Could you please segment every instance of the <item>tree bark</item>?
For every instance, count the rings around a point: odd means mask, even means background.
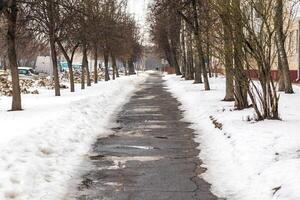
[[[199,76],[198,72],[196,76],[194,76],[194,68],[195,66],[199,68],[198,64],[195,64],[194,59],[194,53],[192,43],[192,34],[189,32],[187,35],[187,59],[186,76],[186,80],[191,80],[195,79],[194,83],[202,83],[202,79],[201,74],[200,72],[200,76]],[[197,72],[197,69],[196,70]]]
[[[73,69],[73,60],[76,50],[77,49],[79,45],[77,44],[74,46],[72,51],[71,58],[68,54],[60,41],[58,39],[57,43],[66,60],[67,60],[69,72],[70,80],[70,92],[75,92],[74,74]]]
[[[224,59],[225,63],[226,83],[226,94],[224,100],[225,101],[234,101],[234,85],[233,66],[233,50],[232,39],[233,41],[232,34],[232,29],[231,25],[229,21],[230,20],[230,16],[228,16],[228,11],[226,8],[230,7],[227,4],[225,9],[221,15],[221,20],[223,25],[224,39],[223,37],[224,43]]]
[[[176,75],[182,75],[179,65],[178,60],[177,54],[177,50],[174,44],[174,42],[172,38],[171,41],[171,58],[173,61],[174,66]]]
[[[75,87],[74,78],[73,65],[72,61],[67,61],[68,65],[70,80],[70,92],[75,92]]]
[[[125,60],[123,60],[123,65],[125,73],[125,77],[126,76],[128,75],[127,68],[127,64]]]
[[[212,74],[211,63],[210,50],[210,46],[209,48],[210,44],[206,44],[208,45],[207,50],[207,66],[209,77],[210,78],[212,78]]]
[[[232,3],[232,20],[233,24],[234,40],[233,39],[234,62],[235,68],[234,66],[235,76],[235,105],[238,110],[241,110],[249,107],[248,98],[248,93],[249,85],[246,74],[245,73],[243,62],[243,31],[242,29],[243,25],[240,7],[240,0],[233,0]]]
[[[284,82],[285,88],[285,93],[290,94],[294,93],[291,80],[289,66],[287,55],[287,53],[285,49],[285,38],[283,28],[283,0],[276,0],[276,6],[275,11],[276,9],[275,20],[274,19],[275,26],[277,39],[278,45],[278,49],[281,61],[282,67],[282,74]]]
[[[110,79],[109,71],[108,66],[109,68],[108,64],[109,66],[109,55],[106,51],[105,49],[104,52],[105,50],[104,54],[105,68],[105,81],[109,81]]]
[[[86,71],[87,81],[87,86],[90,87],[91,85],[91,81],[89,67],[88,62],[87,49],[87,45],[85,41],[83,44],[83,56],[82,65],[83,69],[87,70]]]
[[[206,32],[206,65],[208,70],[209,78],[212,78],[212,72],[210,58],[210,35],[209,35],[210,33],[209,28],[208,28],[210,24],[209,23],[209,19],[207,19],[208,26]]]
[[[54,17],[54,8],[55,6],[53,1],[49,1],[47,6],[49,18],[48,29],[49,27],[49,36],[52,61],[53,69],[54,82],[55,92],[55,96],[60,96],[60,89],[59,76],[58,63],[57,59],[56,40],[56,36],[54,28],[55,24]]]
[[[282,63],[281,61],[280,54],[278,51],[278,90],[282,92],[286,91],[285,90],[285,85],[283,75]]]
[[[116,78],[116,59],[114,54],[112,53],[111,52],[111,57],[113,72],[113,80],[117,79]]]
[[[166,37],[165,41],[165,45],[164,50],[166,58],[171,68],[172,66],[175,70],[176,75],[182,75],[180,69],[177,58],[176,48],[174,46],[172,39],[168,37],[167,32],[165,36]]]
[[[116,78],[119,78],[120,77],[118,65],[116,63]]]
[[[87,51],[87,44],[85,44],[83,48],[83,55],[84,63],[86,71],[86,84],[88,87],[92,86],[91,75],[90,71],[88,58]]]
[[[188,80],[188,76],[190,76],[186,73],[188,73],[187,60],[186,43],[186,32],[185,23],[183,20],[183,28],[181,34],[181,46],[182,62],[182,69],[183,77],[187,80]]]
[[[55,37],[53,32],[51,31],[52,32],[50,36],[50,42],[51,54],[53,69],[54,82],[55,92],[55,96],[60,96],[60,89],[59,76],[58,63],[57,58],[57,54],[55,42]]]
[[[12,105],[11,110],[14,111],[18,111],[22,110],[21,97],[21,92],[19,82],[19,77],[17,61],[16,48],[16,29],[17,23],[16,25],[18,13],[16,3],[14,0],[14,4],[6,11],[6,15],[8,20],[7,43],[8,53],[8,57],[11,71],[12,83]]]
[[[133,75],[136,74],[133,60],[131,57],[128,61],[128,65],[129,75]]]
[[[81,71],[81,89],[84,90],[85,88],[85,70],[84,59],[82,60]]]
[[[198,17],[197,5],[196,0],[192,0],[193,8],[194,19],[193,19],[195,24],[194,31],[195,38],[196,42],[196,45],[198,53],[199,60],[199,64],[202,70],[204,80],[204,84],[205,90],[210,90],[210,88],[207,71],[205,63],[205,58],[203,50],[203,44],[202,39],[200,33],[200,28],[199,24]]]
[[[197,41],[197,46],[199,61],[199,63],[203,73],[204,84],[205,90],[210,90],[210,86],[209,82],[208,75],[205,63],[205,59],[203,50],[202,43],[200,38],[196,39]],[[199,35],[196,36],[200,37]]]
[[[94,47],[94,81],[96,85],[98,82],[98,49],[96,44]]]

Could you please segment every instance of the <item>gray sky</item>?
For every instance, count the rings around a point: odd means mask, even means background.
[[[147,32],[147,29],[145,25],[147,12],[147,6],[151,0],[128,0],[128,6],[129,12],[135,15],[136,19],[139,24],[141,28],[141,31],[143,35],[143,38],[144,42],[148,41],[149,36]]]
[[[137,20],[140,22],[138,23],[144,23],[146,19],[147,10],[147,6],[150,0],[128,0],[128,5],[129,11],[135,15]]]

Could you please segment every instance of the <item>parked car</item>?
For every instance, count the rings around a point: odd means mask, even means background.
[[[18,70],[20,78],[32,78],[37,77],[38,74],[35,72],[33,68],[27,67],[19,67]]]
[[[60,70],[63,72],[69,72],[68,63],[66,62],[61,62],[60,65]],[[78,72],[82,71],[81,70],[82,64],[80,63],[73,63],[73,71]]]

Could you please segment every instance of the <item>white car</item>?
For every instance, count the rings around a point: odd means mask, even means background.
[[[34,70],[33,68],[27,67],[19,67],[18,70],[20,78],[29,78],[29,79],[33,78],[37,76],[37,74]]]

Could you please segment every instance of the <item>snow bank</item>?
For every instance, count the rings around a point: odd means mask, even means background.
[[[102,82],[83,91],[78,88],[77,92],[72,94],[67,91],[63,91],[62,97],[53,97],[53,91],[44,91],[39,95],[24,95],[23,99],[25,111],[19,112],[6,112],[9,108],[11,99],[6,97],[0,97],[0,195],[0,199],[4,199],[33,200],[37,199],[50,200],[62,200],[68,186],[68,182],[76,174],[81,161],[88,152],[91,145],[97,137],[109,134],[108,123],[115,111],[121,107],[132,93],[136,90],[138,84],[144,81],[146,76],[141,75],[139,76],[125,77],[121,78],[116,81]]]
[[[195,85],[190,81],[183,81],[179,77],[171,76],[166,76],[166,83],[169,89],[182,103],[182,109],[186,110],[184,119],[194,123],[192,126],[198,133],[196,140],[201,144],[201,152],[200,157],[204,162],[204,166],[209,169],[203,176],[208,182],[212,183],[212,189],[214,193],[229,200],[300,200],[300,135],[298,131],[300,123],[300,90],[299,86],[295,86],[296,95],[289,95],[281,94],[280,105],[280,111],[283,121],[268,121],[258,122],[248,121],[254,114],[254,110],[250,109],[243,111],[233,111],[233,103],[224,102],[220,101],[225,97],[225,78],[211,79],[211,91],[204,91],[202,85]],[[212,122],[212,118],[221,126],[219,130]]]

